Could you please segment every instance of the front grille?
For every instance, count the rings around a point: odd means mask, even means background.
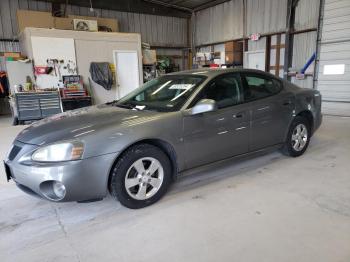
[[[13,146],[9,154],[9,160],[10,160],[12,161],[17,155],[20,151],[21,149],[22,148],[16,145],[13,145]]]

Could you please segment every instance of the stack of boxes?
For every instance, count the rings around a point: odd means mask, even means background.
[[[239,65],[243,65],[243,42],[234,41],[230,41],[225,43],[225,63],[228,64]]]

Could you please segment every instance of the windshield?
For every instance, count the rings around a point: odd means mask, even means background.
[[[150,81],[119,100],[116,105],[121,107],[132,108],[140,110],[152,110],[165,112],[178,111],[201,83],[207,78],[203,76],[193,75],[166,75]]]

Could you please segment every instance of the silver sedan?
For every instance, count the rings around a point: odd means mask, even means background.
[[[104,104],[63,113],[34,123],[22,131],[15,140],[5,161],[5,167],[8,180],[13,179],[20,189],[30,194],[52,201],[60,202],[69,201],[91,201],[104,198],[109,193],[124,205],[130,208],[140,208],[153,204],[165,194],[171,184],[183,171],[212,163],[216,161],[249,154],[266,149],[279,148],[286,154],[294,157],[302,155],[307,148],[311,137],[322,122],[320,93],[315,90],[303,89],[266,73],[254,70],[207,70],[188,71],[166,75],[147,83],[120,100]]]

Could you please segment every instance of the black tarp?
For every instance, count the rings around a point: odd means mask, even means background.
[[[111,88],[113,84],[113,78],[109,63],[105,62],[92,62],[90,65],[90,72],[92,80],[96,83],[100,85],[107,90],[111,90]]]

